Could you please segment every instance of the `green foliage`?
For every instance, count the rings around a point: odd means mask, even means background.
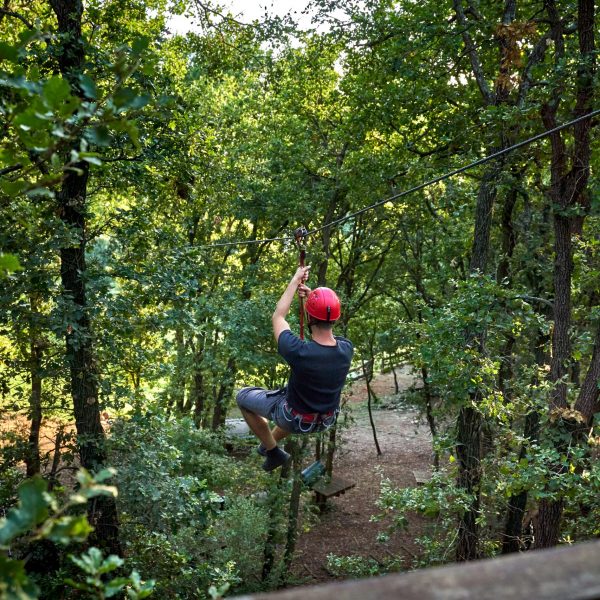
[[[120,493],[119,506],[122,517],[122,533],[134,566],[145,576],[151,576],[157,580],[157,594],[163,598],[209,598],[209,588],[220,589],[232,587],[238,591],[251,590],[260,573],[268,520],[268,513],[252,499],[241,496],[256,487],[255,474],[247,471],[245,466],[224,453],[222,438],[213,433],[197,428],[190,419],[170,419],[158,414],[147,413],[113,425],[109,449],[112,464],[119,466],[116,478]]]
[[[4,278],[22,268],[17,257],[11,254],[7,254],[0,252],[0,278]]]
[[[42,2],[29,3],[25,22],[4,10],[0,48],[0,206],[0,408],[32,413],[32,382],[39,379],[43,414],[71,414],[71,391],[64,345],[66,331],[95,346],[89,362],[100,390],[99,406],[114,419],[109,464],[117,464],[124,539],[134,567],[156,579],[160,597],[199,597],[255,588],[267,518],[264,508],[247,499],[264,480],[251,481],[244,464],[224,454],[222,440],[205,429],[220,428],[239,384],[280,385],[288,373],[276,354],[268,318],[298,259],[294,244],[266,243],[207,249],[212,242],[287,236],[298,224],[320,229],[309,238],[308,257],[317,283],[336,287],[345,305],[339,331],[355,341],[357,361],[384,355],[409,364],[427,380],[410,395],[439,425],[434,445],[448,471],[423,489],[403,491],[384,486],[382,501],[399,528],[412,511],[437,520],[423,540],[426,562],[445,562],[451,555],[456,519],[469,504],[455,484],[456,414],[465,407],[474,408],[482,418],[485,439],[479,519],[487,553],[495,553],[509,496],[527,491],[530,503],[545,498],[566,500],[564,535],[576,540],[597,529],[597,473],[587,445],[563,451],[572,434],[544,421],[539,440],[522,432],[528,414],[545,414],[551,389],[547,375],[553,297],[552,214],[586,216],[585,227],[574,238],[569,402],[575,400],[593,352],[598,293],[598,178],[593,169],[584,207],[558,211],[547,190],[551,178],[550,144],[540,143],[506,157],[491,181],[481,167],[330,227],[326,225],[376,201],[444,173],[542,129],[539,109],[561,97],[559,122],[570,119],[580,67],[575,34],[551,45],[550,20],[518,5],[513,26],[503,29],[502,3],[480,2],[469,11],[466,30],[449,2],[349,2],[317,0],[311,4],[325,31],[298,32],[287,20],[270,19],[250,26],[218,17],[211,2],[196,6],[147,0],[89,0],[83,9],[80,71],[61,74],[61,44],[54,13]],[[61,543],[87,535],[86,523],[58,510],[37,481],[24,485],[20,507],[5,520],[4,538],[28,533]],[[469,275],[477,191],[485,179],[493,189],[495,200],[486,273]],[[87,250],[80,274],[86,286],[86,306],[78,307],[61,283],[61,255],[85,241]],[[1,444],[1,507],[12,504],[25,444],[14,436]],[[86,188],[70,208],[81,208],[82,226],[65,227],[58,194],[68,173],[84,176]],[[114,567],[113,559],[89,554],[83,593],[98,594],[101,569]],[[335,558],[331,568],[353,574],[380,572],[384,567],[356,558]],[[193,14],[198,26],[183,37],[171,34],[168,12]],[[0,555],[15,581],[32,590],[22,565]],[[475,78],[462,36],[469,34],[482,74]],[[117,577],[114,592],[142,593],[133,574],[126,584]],[[487,102],[480,89],[502,85],[505,99]],[[508,61],[499,62],[498,43],[515,51]],[[565,22],[572,20],[572,3],[556,8]],[[598,164],[598,137],[592,139],[591,165]],[[276,528],[284,529],[285,511],[282,499]],[[564,131],[565,148],[572,147],[572,132]],[[517,91],[522,81],[530,84],[527,95]],[[531,64],[531,48],[543,50]],[[84,314],[91,328],[77,326]]]
[[[400,571],[402,568],[402,563],[401,559],[389,558],[379,561],[371,557],[355,556],[338,556],[334,554],[327,554],[327,570],[337,577],[350,579],[373,577]]]
[[[268,533],[267,529],[269,516],[266,506],[257,505],[254,499],[242,497],[235,497],[226,503],[224,510],[217,515],[211,526],[214,537],[214,558],[217,564],[234,564],[237,579],[235,588],[237,592],[243,591],[248,592],[260,589],[259,585],[252,583],[260,578],[264,555],[264,548]],[[239,583],[244,584],[240,589]]]
[[[59,506],[55,496],[48,492],[47,482],[38,476],[24,481],[18,489],[18,503],[0,522],[0,594],[10,600],[32,600],[39,597],[40,590],[26,573],[24,561],[9,558],[11,547],[18,542],[23,543],[23,536],[27,536],[27,541],[48,540],[64,546],[76,542],[83,542],[92,530],[84,514],[71,514],[74,508],[85,504],[91,499],[101,495],[116,495],[116,488],[102,483],[114,475],[114,470],[107,469],[92,477],[85,469],[77,473],[78,490],[70,496],[65,504]],[[82,582],[66,578],[63,582],[74,588],[92,593],[94,598],[109,598],[126,589],[129,598],[146,598],[153,591],[153,581],[143,583],[135,571],[128,577],[116,578],[110,581],[102,580],[100,576],[121,567],[124,561],[115,555],[104,559],[98,548],[91,548],[79,557],[72,557],[73,562],[89,576]]]
[[[142,582],[137,572],[133,571],[129,577],[116,577],[110,580],[105,576],[119,569],[124,564],[124,560],[114,555],[104,558],[99,548],[91,547],[87,552],[77,557],[71,556],[71,561],[86,574],[85,582],[80,582],[70,579],[64,581],[75,589],[87,592],[90,596],[98,598],[110,598],[121,594],[125,590],[128,598],[135,600],[140,600],[151,595],[154,587],[154,580]]]
[[[410,523],[410,516],[416,514],[427,518],[427,532],[415,540],[421,545],[422,553],[415,566],[442,564],[452,559],[456,536],[452,533],[456,530],[457,518],[469,507],[470,497],[455,483],[455,473],[452,469],[449,473],[435,472],[429,482],[422,486],[414,488],[396,488],[390,480],[383,479],[378,506],[382,511],[372,519],[379,520],[386,518],[391,520],[387,535],[393,535],[395,531],[408,529]]]
[[[207,526],[210,516],[215,514],[223,498],[213,491],[235,481],[240,469],[228,459],[217,436],[205,430],[198,430],[190,419],[178,421],[155,414],[135,415],[132,419],[118,423],[113,429],[110,443],[111,463],[118,466],[117,484],[120,491],[120,507],[128,517],[152,530],[175,534],[179,528],[194,527],[201,531]]]

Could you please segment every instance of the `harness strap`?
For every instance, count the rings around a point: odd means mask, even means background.
[[[334,416],[336,411],[332,410],[327,413],[302,413],[291,407],[289,407],[290,411],[293,414],[291,415],[300,417],[303,421],[308,422],[322,421],[324,419]]]

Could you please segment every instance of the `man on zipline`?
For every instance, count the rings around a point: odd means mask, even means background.
[[[352,343],[345,338],[333,335],[333,326],[341,313],[340,301],[333,290],[322,286],[312,291],[305,284],[309,274],[310,266],[300,266],[297,270],[277,304],[272,317],[273,332],[278,345],[278,351],[292,369],[286,388],[278,390],[267,390],[257,387],[245,387],[238,392],[237,401],[243,416],[251,429],[260,440],[258,452],[266,458],[262,466],[264,470],[271,471],[286,463],[291,456],[276,444],[290,434],[304,434],[324,431],[335,423],[339,410],[341,392],[350,367],[353,351]],[[312,340],[305,342],[291,332],[286,318],[296,292],[302,298],[306,298],[306,309]],[[275,423],[274,429],[270,431],[268,419]]]

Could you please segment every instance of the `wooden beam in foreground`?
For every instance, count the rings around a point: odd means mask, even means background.
[[[521,598],[536,600],[600,600],[600,540],[547,550],[533,551],[496,558],[367,579],[296,588],[264,594],[238,597],[238,600],[360,600],[515,600]]]

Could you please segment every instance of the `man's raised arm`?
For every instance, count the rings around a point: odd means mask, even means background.
[[[296,292],[298,289],[308,278],[310,266],[305,267],[299,267],[276,305],[275,310],[272,316],[272,320],[273,330],[276,341],[278,341],[280,335],[283,331],[291,329],[286,319],[288,314]]]

